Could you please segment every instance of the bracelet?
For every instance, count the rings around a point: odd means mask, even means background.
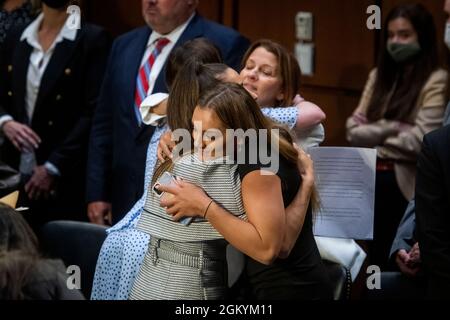
[[[206,219],[206,216],[208,211],[210,207],[213,202],[213,201],[212,199],[206,208],[205,213],[204,211],[203,219]]]

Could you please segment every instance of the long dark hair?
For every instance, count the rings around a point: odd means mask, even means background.
[[[39,258],[38,249],[38,241],[36,236],[22,216],[11,208],[3,204],[0,204],[0,300],[21,300],[25,298],[23,290],[28,280],[28,277]]]
[[[192,123],[192,115],[200,97],[204,93],[217,85],[221,82],[221,78],[229,66],[219,63],[204,64],[194,59],[186,64],[178,73],[172,85],[168,101],[167,112],[168,123],[171,130],[181,129],[185,129],[192,133],[193,128]],[[170,171],[173,166],[173,162],[169,159],[157,167],[154,173],[152,181],[152,186],[156,181],[165,171]],[[191,149],[193,142],[191,139]]]
[[[192,123],[191,121],[193,112],[202,93],[212,87],[220,83],[220,77],[228,68],[226,65],[219,63],[204,64],[196,60],[192,60],[187,63],[178,73],[172,85],[168,101],[167,113],[168,123],[171,130],[180,129],[186,129],[192,132]]]
[[[374,89],[368,109],[367,114],[367,118],[373,122],[383,118],[398,120],[405,120],[413,111],[416,105],[419,94],[428,78],[439,66],[435,25],[432,16],[424,6],[420,4],[407,4],[398,6],[391,11],[387,17],[384,27],[384,33],[381,46],[381,52],[377,66],[377,74]],[[396,63],[389,54],[387,50],[387,43],[389,36],[388,26],[390,22],[398,18],[405,18],[411,23],[418,36],[418,41],[422,51],[412,60],[405,64]],[[397,81],[398,87],[393,89]],[[392,90],[396,93],[392,96]]]

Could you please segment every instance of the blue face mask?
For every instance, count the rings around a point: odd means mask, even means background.
[[[421,52],[421,48],[419,43],[418,42],[415,42],[406,44],[398,43],[389,43],[387,46],[387,50],[393,60],[399,63],[409,60],[409,59],[414,57],[420,53]]]

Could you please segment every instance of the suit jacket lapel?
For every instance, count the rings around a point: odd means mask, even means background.
[[[54,87],[57,82],[61,79],[61,76],[68,64],[79,42],[82,35],[80,30],[75,40],[71,41],[66,39],[56,45],[52,56],[41,79],[41,85],[39,91],[38,97],[36,102],[35,113],[37,112],[43,100],[50,92]]]
[[[25,104],[26,90],[27,76],[29,63],[29,59],[32,52],[32,48],[26,41],[20,41],[16,48],[14,52],[13,63],[14,72],[13,77],[12,90],[14,94],[14,105],[17,106],[17,110],[16,110],[19,121],[25,121]]]

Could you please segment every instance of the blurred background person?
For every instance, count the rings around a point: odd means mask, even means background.
[[[30,207],[31,211],[27,218],[33,227],[37,228],[46,221],[58,219],[85,220],[85,179],[88,138],[93,111],[96,105],[97,97],[102,80],[110,44],[109,36],[99,27],[82,22],[80,29],[70,28],[66,22],[68,16],[66,10],[72,0],[44,0],[41,14],[29,25],[11,31],[2,50],[1,70],[5,85],[0,88],[0,130],[7,138],[1,150],[2,161],[21,172],[22,177],[23,191],[21,195],[20,205]]]
[[[446,95],[448,75],[446,71],[439,68],[435,25],[431,15],[421,4],[408,4],[398,6],[391,11],[386,19],[381,53],[376,69],[371,72],[359,104],[353,115],[347,121],[347,138],[351,145],[359,147],[376,147],[378,156],[376,181],[374,241],[370,245],[371,263],[386,269],[390,249],[397,227],[409,201],[413,198],[417,154],[420,152],[422,137],[427,133],[441,126],[447,101]]]
[[[64,265],[60,260],[55,260],[43,259],[40,254],[38,248],[38,241],[36,236],[21,214],[8,205],[0,202],[0,296],[0,300],[84,300],[83,295],[77,290],[70,290],[67,286],[67,276]]]

